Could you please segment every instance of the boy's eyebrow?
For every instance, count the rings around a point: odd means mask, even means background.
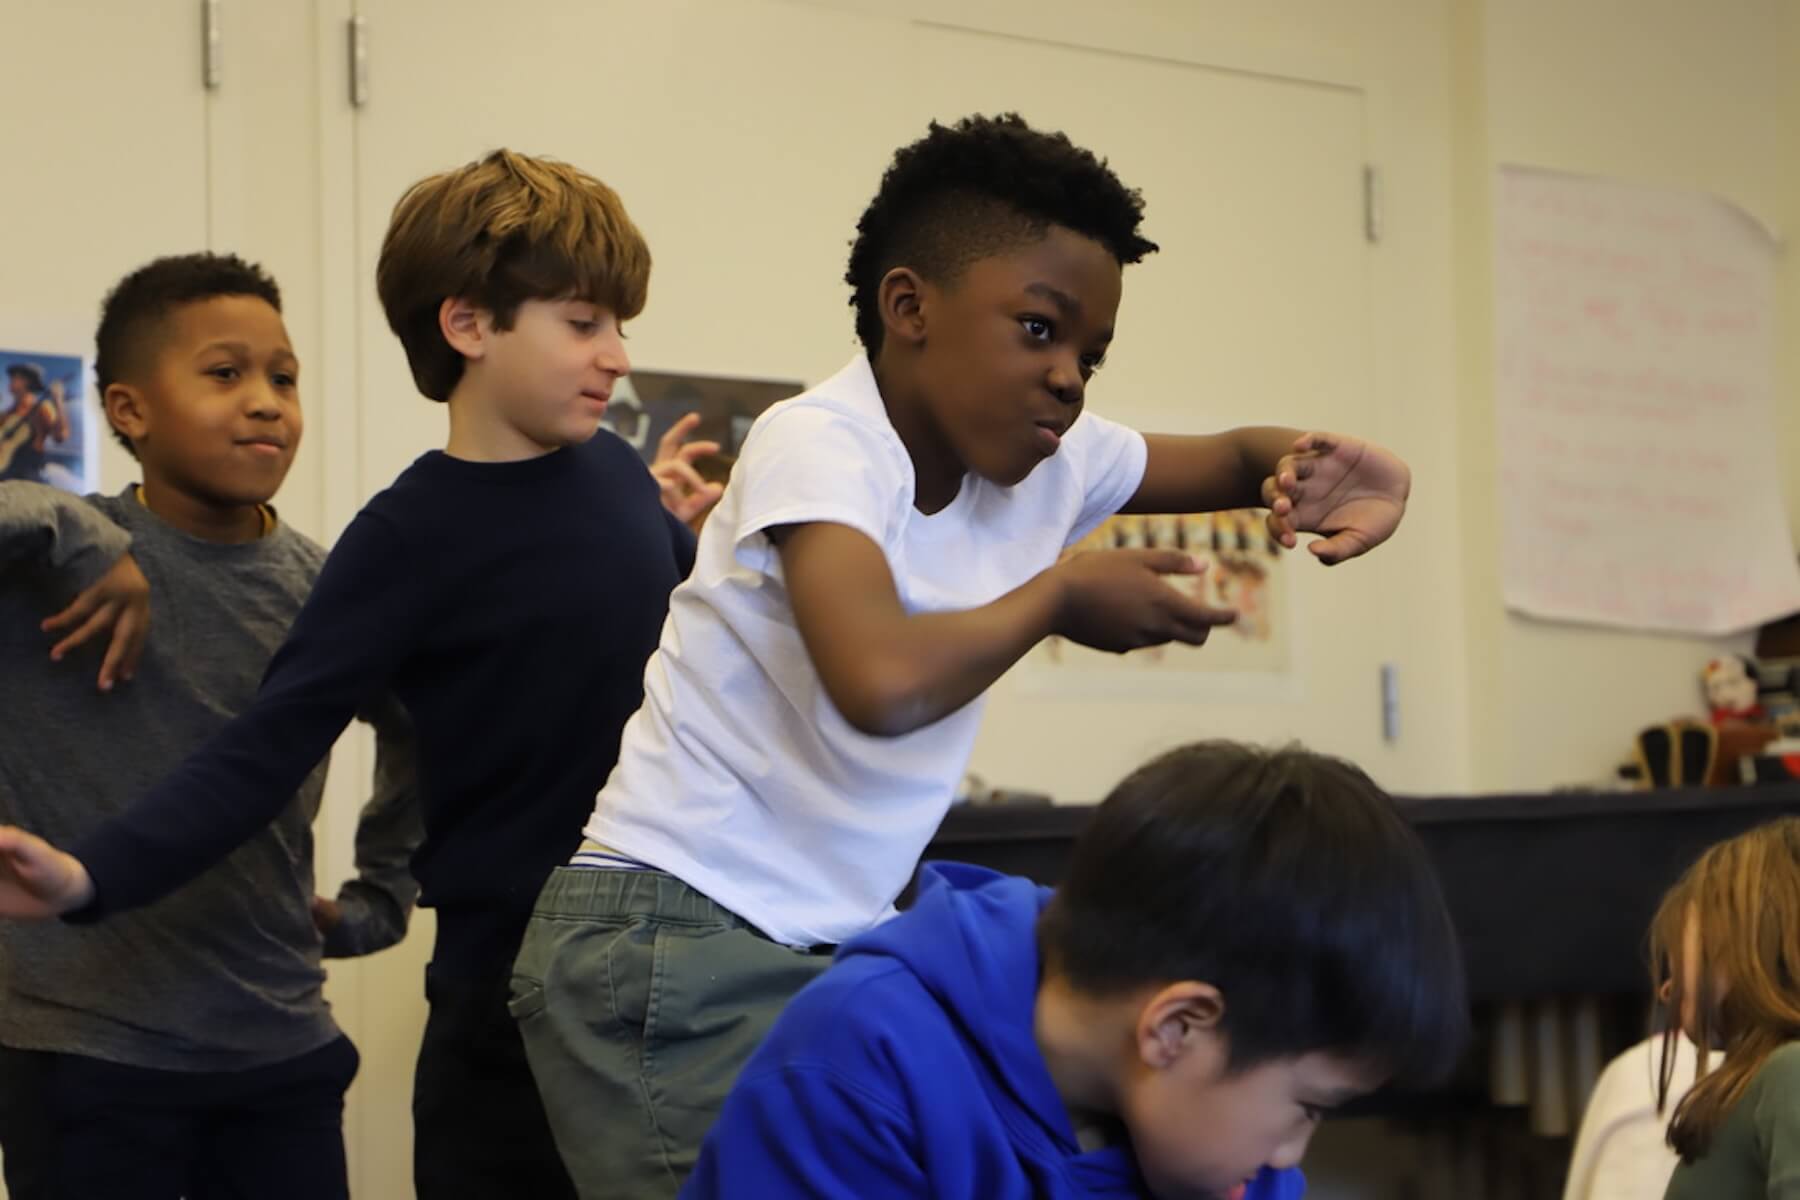
[[[249,346],[245,342],[222,339],[217,339],[200,347],[195,353],[196,358],[205,356],[217,350],[226,350],[243,357],[249,357]]]
[[[217,339],[200,347],[195,353],[194,358],[200,358],[219,350],[224,350],[245,358],[250,357],[251,349],[248,343],[226,339]],[[297,356],[290,347],[278,347],[270,357],[298,362]]]
[[[1082,309],[1080,301],[1067,293],[1047,283],[1035,282],[1025,286],[1025,292],[1042,296],[1054,303],[1064,314],[1074,316],[1079,315]]]

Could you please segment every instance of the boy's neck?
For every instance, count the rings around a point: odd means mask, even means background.
[[[450,429],[444,452],[451,457],[466,461],[484,463],[516,462],[542,457],[562,447],[542,445],[523,433],[503,417],[496,397],[484,387],[482,381],[467,370],[447,401]]]
[[[265,504],[222,504],[194,496],[146,471],[144,482],[137,487],[137,498],[145,508],[171,527],[200,540],[221,544],[241,544],[259,540],[274,526],[273,512]]]
[[[882,401],[891,423],[911,459],[915,475],[914,508],[928,515],[942,510],[956,498],[967,470],[931,420],[926,392],[911,363],[885,345],[871,364]]]
[[[1034,1007],[1034,1036],[1052,1081],[1076,1128],[1113,1117],[1117,1107],[1117,1091],[1114,1075],[1120,1055],[1128,1048],[1133,1032],[1129,1019],[1122,1028],[1120,1014],[1128,1006],[1094,999],[1075,989],[1067,979],[1047,969],[1041,978]]]

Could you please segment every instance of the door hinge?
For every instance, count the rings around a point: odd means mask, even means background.
[[[367,103],[369,91],[369,59],[367,21],[365,17],[360,15],[349,18],[348,25],[349,72],[349,95],[351,106],[359,108]]]
[[[1364,231],[1366,240],[1373,245],[1381,242],[1383,231],[1383,201],[1380,170],[1372,165],[1364,165],[1363,172]]]
[[[203,51],[202,67],[204,87],[208,90],[216,90],[221,86],[222,74],[222,43],[221,14],[222,0],[201,0]]]

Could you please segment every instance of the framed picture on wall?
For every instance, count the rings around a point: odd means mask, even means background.
[[[1171,583],[1211,606],[1236,610],[1238,617],[1234,624],[1215,630],[1202,648],[1173,643],[1120,655],[1105,654],[1053,636],[1026,656],[1028,669],[1116,676],[1178,676],[1192,672],[1282,675],[1289,671],[1291,658],[1286,582],[1287,554],[1266,531],[1264,510],[1249,509],[1187,515],[1119,515],[1109,519],[1070,551],[1117,549],[1180,549],[1204,563],[1206,571],[1197,577],[1171,577]]]
[[[697,465],[703,474],[722,482],[757,416],[776,402],[799,394],[805,386],[798,382],[638,370],[618,380],[602,424],[634,447],[647,463],[654,458],[659,441],[680,418],[693,411],[702,417],[692,438],[718,442],[722,450],[715,460],[704,460]]]
[[[100,418],[86,409],[87,372],[82,357],[35,351],[0,349],[0,375],[4,380],[4,392],[0,394],[0,480],[28,480],[47,483],[79,493],[91,492],[98,484],[97,449],[94,424]]]

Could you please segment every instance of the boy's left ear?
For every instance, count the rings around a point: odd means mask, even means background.
[[[1137,1033],[1139,1053],[1147,1065],[1159,1069],[1171,1066],[1185,1056],[1203,1048],[1216,1050],[1223,1046],[1222,1026],[1226,1005],[1222,993],[1213,985],[1198,981],[1183,981],[1163,987],[1146,1002],[1140,1012]]]

